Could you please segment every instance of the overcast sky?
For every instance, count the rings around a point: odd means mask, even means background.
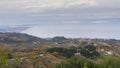
[[[0,29],[5,29],[9,27],[9,28],[14,30],[18,32],[26,33],[37,36],[42,37],[64,36],[67,37],[78,37],[97,38],[111,38],[120,39],[120,0],[0,0]]]

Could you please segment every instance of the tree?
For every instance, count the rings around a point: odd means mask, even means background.
[[[82,49],[80,51],[81,55],[82,55],[88,58],[94,59],[100,56],[100,52],[99,54],[96,50],[96,47],[92,45],[88,45],[86,46]]]

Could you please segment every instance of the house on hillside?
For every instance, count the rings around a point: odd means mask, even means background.
[[[106,55],[113,55],[114,52],[110,50],[111,51],[105,51]]]

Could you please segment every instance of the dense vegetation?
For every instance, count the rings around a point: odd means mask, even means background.
[[[60,48],[60,47],[51,48],[46,51],[51,53],[55,53],[62,56],[70,58],[71,57],[74,56],[75,53],[80,53],[83,56],[87,58],[90,58],[90,59],[97,59],[98,57],[100,57],[100,53],[96,51],[96,47],[94,45],[87,45],[84,47],[80,49],[78,48],[73,47],[73,48],[69,48],[68,50],[67,48]],[[79,49],[79,51],[77,49]],[[78,52],[77,52],[78,51]]]
[[[47,52],[54,53],[58,53],[58,55],[59,55],[69,58],[73,56],[75,55],[73,54],[77,51],[73,49],[62,48],[54,47],[56,48],[51,48],[47,50]]]
[[[88,58],[95,59],[99,57],[100,55],[101,54],[96,51],[96,47],[92,45],[88,45],[86,46],[80,50],[81,55],[82,55]]]
[[[56,64],[56,68],[120,68],[120,58],[116,57],[113,57],[105,56],[103,57],[99,60],[97,62],[93,61],[83,58],[73,57],[60,63],[61,64]]]

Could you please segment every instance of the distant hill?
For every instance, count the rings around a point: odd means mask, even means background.
[[[5,43],[14,43],[27,42],[36,42],[34,41],[44,42],[47,40],[40,38],[30,35],[22,33],[16,33],[12,32],[14,33],[0,33],[0,42]]]
[[[68,39],[62,36],[56,36],[58,37],[53,37],[51,40],[54,42],[62,42],[67,40]]]

